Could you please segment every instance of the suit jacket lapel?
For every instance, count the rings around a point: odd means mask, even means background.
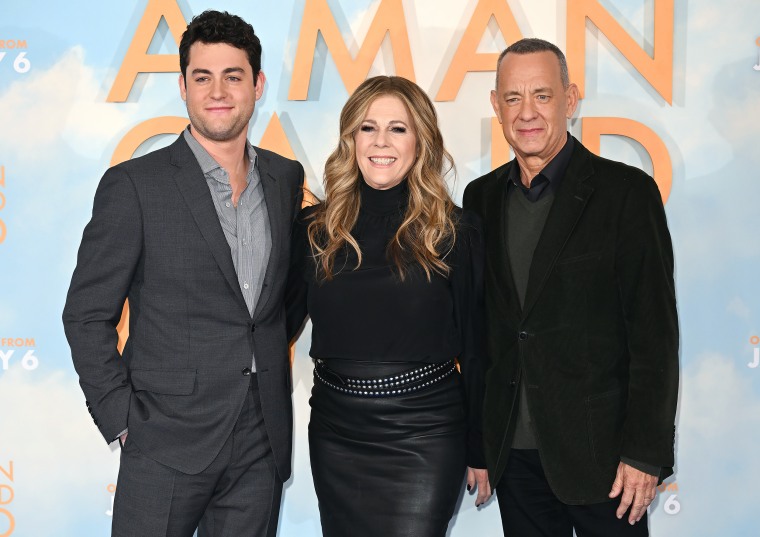
[[[275,272],[281,253],[281,249],[286,246],[283,242],[281,219],[283,211],[282,201],[276,178],[272,174],[269,159],[262,155],[262,152],[258,151],[258,165],[270,226],[272,246],[260,295],[257,301],[253,315],[254,319],[258,316],[265,306],[271,294],[273,279],[278,276]]]
[[[499,283],[491,288],[492,292],[500,293],[499,300],[509,310],[513,312],[517,319],[520,315],[520,306],[515,285],[508,253],[508,220],[507,213],[508,198],[507,194],[509,170],[511,166],[516,166],[516,160],[504,168],[498,180],[494,182],[494,190],[490,192],[488,201],[489,207],[487,214],[495,215],[495,218],[487,217],[488,222],[494,222],[493,230],[494,236],[488,240],[488,256],[494,258],[494,262],[487,264],[494,269],[493,279]]]
[[[239,283],[232,259],[230,249],[221,226],[206,180],[196,158],[181,135],[172,146],[172,164],[179,168],[173,177],[202,235],[208,244],[213,256],[236,297],[237,301],[248,315],[248,309],[241,291]]]
[[[534,253],[531,266],[523,311],[523,319],[527,316],[534,305],[559,255],[574,229],[594,189],[586,181],[594,172],[586,149],[576,140],[576,146],[564,177],[556,193],[542,233]]]

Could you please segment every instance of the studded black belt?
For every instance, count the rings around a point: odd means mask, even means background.
[[[314,379],[329,388],[350,395],[364,397],[389,397],[407,394],[426,388],[443,380],[456,371],[456,365],[454,359],[441,363],[429,364],[393,375],[380,378],[359,378],[340,375],[329,368],[323,360],[315,360]]]

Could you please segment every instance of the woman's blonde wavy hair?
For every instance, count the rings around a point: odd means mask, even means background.
[[[309,241],[321,279],[329,280],[334,276],[336,255],[349,245],[357,253],[357,269],[362,263],[362,252],[351,231],[356,223],[360,207],[360,173],[357,160],[354,137],[366,116],[372,102],[380,96],[394,96],[403,102],[411,119],[411,127],[416,137],[417,158],[408,172],[409,201],[402,223],[387,248],[388,257],[394,264],[402,281],[411,264],[417,263],[423,268],[429,281],[433,273],[448,275],[449,268],[444,259],[453,246],[456,236],[454,204],[447,190],[444,176],[454,169],[453,159],[444,147],[435,109],[425,92],[411,81],[398,76],[377,76],[364,81],[350,97],[343,108],[340,118],[340,137],[338,145],[326,162],[324,176],[325,199],[316,209],[307,228]]]

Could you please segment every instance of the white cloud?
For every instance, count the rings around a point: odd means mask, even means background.
[[[729,302],[726,308],[726,311],[745,321],[749,321],[751,316],[751,311],[745,301],[740,297],[736,296]]]
[[[60,535],[60,529],[103,518],[104,524],[111,524],[104,512],[110,508],[110,495],[107,490],[108,485],[116,482],[119,454],[108,447],[91,421],[84,404],[84,398],[76,380],[59,371],[48,375],[41,370],[27,371],[17,364],[0,374],[0,429],[3,438],[0,447],[0,466],[5,466],[13,460],[14,474],[14,490],[13,513],[21,530],[19,521],[24,520],[24,535]]]
[[[15,309],[5,304],[0,304],[0,326],[6,327],[12,324],[17,318],[17,314]]]
[[[760,398],[752,385],[758,381],[757,372],[744,367],[742,363],[717,353],[704,353],[683,371],[677,444],[677,480],[682,511],[678,516],[668,516],[657,511],[655,528],[663,534],[690,535],[739,535],[741,526],[756,517],[756,497],[747,486],[760,480],[760,460],[757,456],[758,434],[760,430]]]
[[[63,140],[71,148],[81,147],[84,154],[91,156],[100,154],[116,133],[131,123],[130,113],[125,112],[124,107],[105,102],[102,86],[104,75],[85,63],[83,49],[77,46],[70,49],[52,66],[44,71],[33,71],[28,77],[10,85],[5,93],[0,96],[0,112],[4,125],[13,127],[0,130],[0,145],[12,148],[19,158],[38,159],[43,157]]]
[[[17,195],[11,200],[15,216],[13,222],[15,235],[30,243],[39,244],[54,237],[80,237],[84,218],[88,218],[96,183],[110,161],[109,150],[118,136],[133,126],[138,109],[144,109],[145,103],[107,104],[104,81],[111,80],[106,74],[86,63],[83,48],[76,46],[69,49],[48,69],[31,71],[29,76],[11,84],[0,96],[0,114],[4,125],[13,127],[0,129],[0,146],[7,149],[6,176],[18,185]]]

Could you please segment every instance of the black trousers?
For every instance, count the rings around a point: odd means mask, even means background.
[[[129,437],[122,451],[114,505],[112,535],[120,537],[191,537],[197,528],[199,537],[275,537],[281,500],[282,484],[277,474],[269,442],[265,430],[256,380],[252,375],[251,388],[232,432],[219,454],[207,469],[196,475],[185,474],[155,461],[144,455]]]
[[[499,502],[503,530],[505,537],[572,537],[574,529],[578,537],[645,537],[649,535],[646,514],[632,527],[628,522],[627,515],[620,519],[615,516],[621,498],[601,503],[588,505],[568,505],[561,502],[554,494],[550,488],[542,467],[538,450],[511,449],[506,470],[496,487],[496,492]]]

